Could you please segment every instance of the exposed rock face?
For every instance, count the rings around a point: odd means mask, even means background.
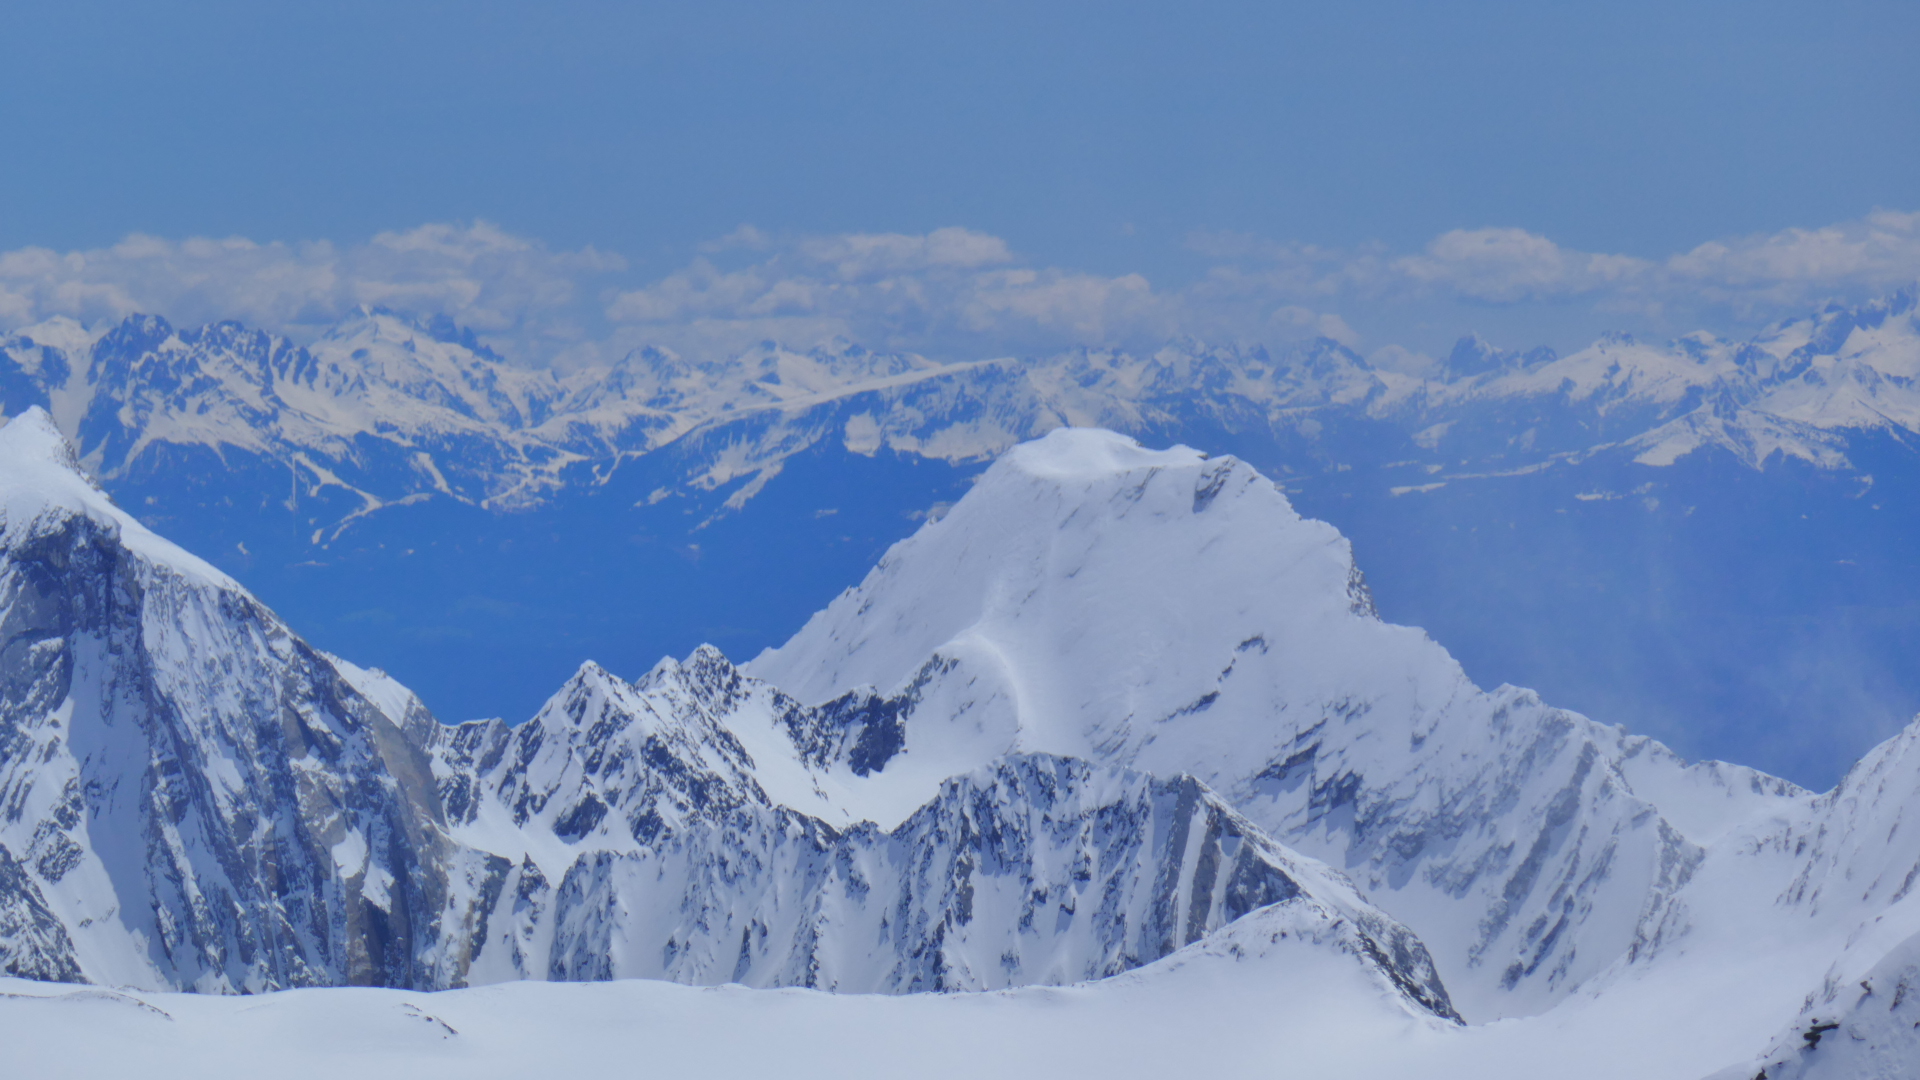
[[[0,970],[11,976],[57,982],[84,982],[71,938],[57,916],[49,910],[35,879],[4,847],[0,847]],[[59,858],[72,858],[65,853],[79,850],[76,846],[61,849],[50,871],[60,874]]]
[[[493,721],[442,729],[434,741],[435,770],[458,837],[478,846],[494,845],[506,872],[474,978],[653,978],[874,992],[995,988],[1100,978],[1149,963],[1264,905],[1287,902],[1306,906],[1347,927],[1358,954],[1423,1007],[1450,1017],[1452,1007],[1418,938],[1365,903],[1338,873],[1287,852],[1191,778],[1165,780],[1049,755],[1012,755],[940,784],[932,799],[890,830],[865,821],[838,828],[770,798],[736,729],[807,733],[788,759],[828,761],[817,749],[838,733],[851,760],[867,761],[863,732],[891,707],[843,700],[812,710],[741,674],[715,651],[702,649],[684,664],[665,662],[635,685],[588,664],[535,720],[512,732]],[[757,767],[770,773],[784,763],[768,756]]]
[[[741,669],[708,647],[630,683],[589,662],[527,724],[440,724],[394,680],[311,649],[229,578],[146,531],[89,484],[45,416],[31,412],[0,431],[0,970],[30,978],[228,992],[353,983],[435,988],[499,981],[643,978],[884,993],[1013,987],[1108,978],[1179,955],[1252,956],[1283,940],[1346,966],[1411,1017],[1456,1019],[1537,1013],[1581,988],[1686,987],[1701,964],[1730,963],[1756,940],[1795,954],[1769,970],[1819,982],[1794,1027],[1754,1062],[1769,1075],[1901,1075],[1909,1068],[1920,841],[1904,820],[1920,802],[1920,725],[1883,744],[1825,796],[1732,765],[1685,765],[1658,744],[1547,706],[1523,689],[1478,690],[1423,633],[1381,622],[1340,535],[1296,515],[1273,486],[1238,461],[1141,447],[1111,433],[1064,430],[1006,456],[953,511],[906,542],[786,644]]]
[[[8,913],[7,967],[52,977],[216,991],[331,984],[418,985],[446,981],[460,966],[439,944],[443,926],[462,917],[446,909],[448,859],[426,758],[320,654],[308,647],[232,581],[148,533],[80,481],[46,417],[31,412],[0,431],[0,457],[8,463],[4,553],[0,567],[0,842],[0,902]]]

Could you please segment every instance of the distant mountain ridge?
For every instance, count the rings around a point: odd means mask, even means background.
[[[360,513],[433,495],[506,510],[537,505],[563,486],[600,483],[627,460],[696,436],[711,444],[682,477],[690,488],[758,490],[792,454],[830,438],[861,454],[883,449],[947,461],[981,460],[1059,425],[1154,429],[1206,417],[1267,425],[1313,438],[1331,422],[1378,421],[1405,429],[1415,444],[1474,463],[1526,469],[1619,446],[1643,464],[1665,465],[1712,445],[1758,468],[1777,455],[1844,469],[1848,431],[1920,432],[1920,334],[1912,289],[1870,305],[1830,308],[1737,342],[1698,332],[1659,346],[1611,335],[1574,354],[1503,352],[1470,335],[1429,378],[1375,368],[1349,348],[1324,338],[1275,351],[1174,342],[1148,355],[1085,349],[1044,357],[944,363],[916,355],[875,353],[842,340],[799,351],[769,342],[734,357],[695,361],[652,347],[568,377],[509,364],[460,328],[368,308],[304,346],[229,322],[179,329],[154,316],[134,316],[96,332],[63,319],[18,331],[0,345],[0,408],[10,415],[36,404],[48,408],[95,472],[110,484],[211,452],[225,462],[250,455],[285,472],[290,505],[337,488],[347,512],[315,517],[318,544]]]

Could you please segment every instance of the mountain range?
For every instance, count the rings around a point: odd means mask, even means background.
[[[1070,426],[1004,452],[946,512],[919,527],[783,643],[739,665],[707,646],[628,681],[588,661],[528,721],[443,724],[395,678],[315,649],[230,576],[149,531],[96,487],[50,415],[32,408],[0,429],[0,971],[41,982],[8,984],[0,1020],[37,1055],[82,1015],[117,1033],[188,1008],[168,995],[362,985],[428,991],[534,980],[646,979],[835,991],[821,1017],[865,1017],[859,994],[997,990],[1031,1012],[1047,1000],[1015,988],[1079,984],[1103,1023],[1139,1022],[1186,996],[1290,1003],[1272,1021],[1329,1075],[1402,1075],[1413,1054],[1435,1075],[1837,1076],[1910,1076],[1920,1057],[1909,1023],[1920,933],[1920,841],[1901,825],[1920,804],[1920,723],[1883,742],[1824,795],[1737,764],[1688,763],[1658,742],[1550,705],[1528,689],[1483,689],[1424,631],[1384,621],[1345,536],[1296,512],[1282,487],[1242,460]],[[900,1016],[935,1032],[989,998],[961,993]],[[433,994],[414,995],[408,1028],[464,1046]],[[772,997],[765,1010],[813,1009],[811,997]],[[33,990],[64,980],[118,990]],[[688,1015],[726,1016],[726,995]]]
[[[264,597],[331,652],[378,659],[445,715],[529,715],[585,654],[631,676],[707,641],[742,656],[775,644],[919,523],[951,506],[1000,452],[1060,426],[1096,426],[1237,455],[1276,479],[1301,509],[1337,525],[1362,552],[1385,614],[1439,634],[1479,682],[1527,684],[1587,712],[1626,720],[1694,755],[1738,756],[1820,787],[1920,707],[1920,680],[1902,660],[1920,641],[1913,567],[1903,554],[1915,511],[1920,334],[1911,290],[1862,307],[1833,307],[1736,342],[1700,333],[1657,345],[1613,335],[1571,355],[1505,352],[1473,336],[1420,372],[1385,370],[1326,338],[1274,350],[1179,341],[1149,354],[1096,350],[958,363],[870,351],[842,340],[800,351],[769,343],[735,356],[686,358],[653,348],[568,376],[512,365],[456,325],[367,309],[304,346],[232,323],[180,329],[147,315],[96,328],[60,320],[17,331],[0,346],[0,410],[44,407],[109,493]]]

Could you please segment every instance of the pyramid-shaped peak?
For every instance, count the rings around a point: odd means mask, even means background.
[[[626,681],[613,674],[596,661],[589,659],[582,662],[568,681],[567,686],[586,685],[604,685],[610,683],[623,688],[627,685]]]
[[[1146,677],[1176,660],[1216,673],[1251,638],[1273,639],[1282,622],[1307,636],[1321,619],[1346,620],[1354,610],[1350,548],[1330,525],[1301,519],[1278,488],[1236,458],[1209,458],[1187,446],[1155,451],[1110,430],[1062,428],[1008,451],[943,518],[893,547],[864,581],[814,616],[792,640],[746,664],[746,671],[809,704],[819,704],[861,686],[898,694],[933,657],[974,656],[977,662],[1013,673],[1008,697],[1046,713],[1053,707],[1025,691],[1024,668],[1052,663],[1105,665],[1115,657],[1156,658],[1137,666],[1143,714],[1167,715],[1190,702],[1158,702],[1160,680]],[[1084,756],[1085,745],[1070,739],[1027,747]],[[1045,656],[1066,642],[1075,656]]]

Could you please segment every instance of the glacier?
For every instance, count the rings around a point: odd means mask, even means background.
[[[1024,1033],[939,1064],[958,1076],[1057,1036],[1059,1058],[1143,1075],[1167,1054],[1126,1033],[1149,1017],[1230,1018],[1178,1054],[1229,1071],[1290,1059],[1308,1075],[1574,1076],[1909,1075],[1920,1054],[1909,1028],[1920,850],[1901,822],[1919,800],[1915,726],[1876,749],[1824,795],[1734,764],[1686,762],[1657,742],[1555,707],[1522,688],[1482,689],[1423,631],[1382,621],[1345,537],[1295,511],[1283,489],[1241,460],[1067,427],[1003,453],[945,514],[924,524],[791,638],[740,666],[706,647],[630,681],[587,662],[529,722],[444,724],[392,677],[311,648],[227,575],[151,533],[94,487],[50,416],[32,409],[0,429],[0,620],[0,967],[20,980],[0,985],[0,1029],[48,1070],[158,1038],[201,1076],[235,1072],[245,1046],[348,1023],[312,1060],[341,1067],[512,1073],[501,1061],[535,1052],[586,1063],[635,1053],[631,1024],[578,1018],[673,1014],[679,1033],[647,1036],[683,1056],[744,1016],[861,1039],[963,1041],[987,1017]],[[899,1066],[800,1052],[796,1074]],[[257,993],[271,1019],[174,990]],[[533,986],[533,981],[612,981],[602,990]],[[749,1073],[773,1060],[743,1053],[725,1067]],[[63,1031],[109,1031],[80,1049]]]

